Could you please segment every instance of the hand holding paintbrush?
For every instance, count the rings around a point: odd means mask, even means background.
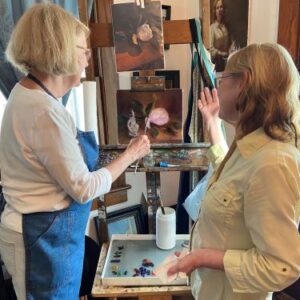
[[[150,128],[151,113],[154,108],[157,101],[157,97],[154,93],[153,98],[153,102],[148,105],[148,109],[145,110],[148,110],[147,117],[145,119],[145,125],[144,134],[145,136],[148,129],[149,128]],[[140,159],[139,159],[136,164],[135,167],[135,173],[134,171],[135,175],[140,161]]]
[[[150,143],[148,137],[145,135],[141,135],[137,137],[132,139],[128,145],[128,146],[125,152],[131,152],[131,156],[133,160],[133,162],[137,160],[137,165],[141,158],[150,153]]]

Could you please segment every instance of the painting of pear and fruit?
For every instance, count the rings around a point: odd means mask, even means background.
[[[118,72],[138,70],[145,70],[164,69],[164,46],[162,26],[162,10],[161,1],[145,1],[143,6],[137,4],[137,0],[132,3],[120,3],[112,5],[112,15],[113,35],[115,50],[116,63]]]
[[[121,90],[117,91],[118,132],[118,140],[119,144],[128,144],[131,138],[146,133],[148,136],[151,143],[183,143],[183,129],[182,106],[182,89],[168,89],[161,91],[143,91]]]

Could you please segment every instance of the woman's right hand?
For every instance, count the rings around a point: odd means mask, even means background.
[[[219,109],[220,109],[219,105],[219,101],[217,89],[214,88],[211,93],[209,89],[210,88],[205,87],[203,92],[201,90],[200,98],[198,101],[198,107],[201,113],[203,120],[205,126],[219,119]]]
[[[223,133],[221,129],[221,120],[219,117],[219,110],[220,110],[218,94],[217,90],[214,88],[211,93],[207,87],[201,92],[201,96],[198,102],[198,107],[202,115],[203,122],[204,128],[208,135],[209,141],[212,145],[214,145],[222,142],[224,139]]]
[[[132,163],[146,155],[150,152],[150,143],[148,138],[146,135],[142,135],[132,139],[129,143],[125,151],[120,155],[113,161],[108,165],[106,167],[110,173],[112,178],[112,181],[116,180]]]
[[[141,135],[137,137],[132,139],[131,139],[125,151],[128,155],[129,154],[132,159],[132,163],[133,162],[143,157],[148,154],[149,154],[150,150],[150,142],[148,137],[146,136],[148,135]]]

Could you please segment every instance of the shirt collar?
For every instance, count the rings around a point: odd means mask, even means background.
[[[252,154],[256,152],[266,144],[270,142],[272,139],[268,136],[267,136],[263,130],[263,128],[258,128],[258,129],[245,136],[241,139],[237,141],[237,146],[242,156],[246,159],[250,158]]]

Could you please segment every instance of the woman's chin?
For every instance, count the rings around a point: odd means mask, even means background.
[[[74,87],[76,87],[80,86],[81,83],[80,78],[74,85]]]
[[[81,76],[79,75],[73,75],[70,79],[72,87],[78,87],[81,83]]]

